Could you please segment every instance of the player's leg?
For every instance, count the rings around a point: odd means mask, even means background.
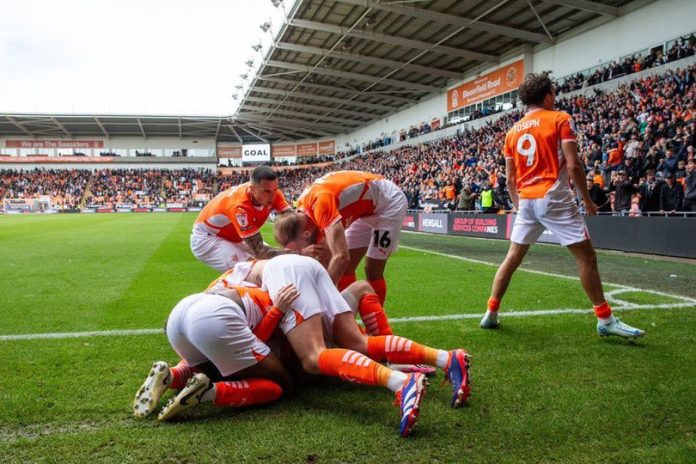
[[[622,322],[612,314],[612,310],[604,295],[603,288],[598,268],[596,253],[592,245],[591,240],[588,239],[581,242],[570,245],[568,247],[575,257],[578,268],[580,280],[586,293],[593,304],[595,314],[598,318],[597,331],[602,336],[614,335],[629,338],[637,338],[645,335],[645,331],[630,326]]]
[[[349,253],[349,263],[347,268],[337,285],[339,291],[343,291],[349,285],[356,281],[356,269],[364,257],[367,252],[370,239],[371,227],[363,218],[359,218],[352,223],[345,231],[346,241]]]
[[[613,316],[611,308],[605,298],[598,268],[596,252],[593,247],[584,221],[573,198],[562,201],[554,200],[553,207],[547,206],[540,210],[539,218],[543,225],[559,238],[561,245],[568,247],[575,257],[580,279],[584,289],[592,303],[598,320],[597,330],[601,336],[614,335],[629,338],[635,338],[643,336],[646,332],[624,324]]]
[[[289,377],[278,359],[272,352],[255,365],[239,371],[225,379],[215,382],[209,376],[202,372],[195,374],[181,391],[167,403],[158,416],[158,421],[167,421],[179,416],[184,412],[202,403],[211,402],[216,406],[225,407],[244,407],[268,403],[278,400],[285,391],[281,385],[281,379],[286,379],[289,385]]]
[[[158,420],[168,420],[202,402],[211,401],[218,405],[247,405],[263,403],[277,399],[283,389],[277,382],[289,385],[289,377],[278,359],[271,353],[269,348],[252,333],[248,326],[243,310],[230,299],[218,295],[200,294],[199,300],[189,307],[185,315],[167,323],[167,333],[174,348],[193,367],[209,365],[208,361],[214,365],[214,373],[207,371],[210,376],[220,375],[223,379],[238,378],[248,375],[260,376],[266,379],[247,379],[241,383],[212,382],[204,373],[194,375],[183,390],[166,405],[159,415]],[[191,359],[193,350],[203,356],[203,361],[197,358]]]
[[[486,313],[481,321],[480,326],[484,328],[494,328],[498,326],[497,316],[501,300],[505,294],[514,273],[522,262],[528,251],[530,246],[529,244],[525,245],[517,243],[511,242],[508,252],[503,262],[498,269],[495,275],[492,286],[490,296],[487,303],[487,309]]]
[[[481,328],[498,328],[498,312],[502,298],[505,294],[514,273],[522,262],[528,251],[531,244],[535,243],[544,230],[544,226],[537,220],[535,209],[537,200],[524,200],[520,201],[520,207],[514,222],[509,250],[503,262],[496,272],[487,304],[487,310],[480,323]]]

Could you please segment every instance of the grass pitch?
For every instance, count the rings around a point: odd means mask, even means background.
[[[460,410],[448,409],[449,391],[439,374],[431,383],[414,437],[404,440],[397,436],[398,414],[389,392],[324,378],[275,405],[248,409],[198,408],[177,423],[159,424],[153,419],[138,422],[131,417],[131,400],[154,360],[177,361],[163,334],[89,335],[81,338],[11,339],[14,335],[160,328],[174,304],[184,296],[201,290],[217,275],[190,255],[188,238],[194,214],[115,214],[0,217],[0,253],[3,277],[0,290],[0,462],[458,462],[694,462],[696,458],[696,269],[695,263],[600,252],[600,268],[615,306],[625,308],[624,320],[649,331],[645,339],[635,344],[597,337],[592,314],[568,311],[590,309],[578,281],[552,275],[574,275],[574,263],[566,250],[553,246],[534,246],[524,266],[547,274],[521,272],[516,275],[501,309],[502,329],[488,332],[477,327],[496,267],[456,257],[498,264],[503,258],[508,243],[404,233],[401,247],[388,266],[389,297],[386,305],[396,333],[446,350],[462,346],[473,354],[473,394],[468,406]]]

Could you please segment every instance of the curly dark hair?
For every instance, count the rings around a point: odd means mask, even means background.
[[[524,105],[528,106],[532,105],[537,106],[542,106],[545,98],[548,93],[552,92],[554,85],[550,77],[550,71],[545,71],[538,73],[531,73],[526,76],[525,80],[520,86],[518,91],[520,99]]]

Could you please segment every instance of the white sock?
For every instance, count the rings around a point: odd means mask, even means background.
[[[387,384],[387,388],[394,392],[400,391],[404,383],[408,377],[408,375],[402,372],[398,371],[392,370],[388,379]]]
[[[615,320],[615,319],[612,313],[609,317],[605,318],[598,318],[598,319],[602,324],[607,325],[608,325],[614,322]]]
[[[201,398],[201,402],[213,402],[216,396],[216,387],[214,383],[212,387],[213,388],[211,388],[205,392]]]
[[[448,352],[444,350],[438,350],[437,359],[437,367],[442,368],[440,369],[445,369],[446,366],[449,359],[449,352]]]

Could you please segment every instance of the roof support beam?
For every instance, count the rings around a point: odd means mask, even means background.
[[[17,121],[14,117],[8,115],[4,115],[7,119],[24,133],[32,138],[36,135],[30,131],[23,125]]]
[[[437,87],[393,79],[383,78],[366,74],[335,70],[319,67],[308,66],[292,63],[270,60],[265,63],[268,66],[286,69],[290,69],[308,73],[313,73],[351,80],[355,80],[373,83],[377,82],[400,88],[412,89],[416,91],[429,92],[434,92],[442,89]]]
[[[288,135],[297,139],[310,138],[317,137],[317,135],[325,136],[326,132],[316,131],[317,130],[311,131],[306,129],[294,128],[285,128],[281,129],[280,127],[284,127],[274,123],[255,122],[254,124],[257,126],[266,128],[277,133]]]
[[[141,118],[136,118],[136,120],[141,131],[143,138],[145,138],[147,137],[145,132],[144,127],[140,119]]]
[[[403,37],[360,31],[322,23],[298,19],[292,19],[289,24],[295,27],[354,37],[356,38],[422,50],[430,51],[447,56],[452,56],[486,62],[497,63],[499,60],[497,56],[465,49],[451,47],[424,42]]]
[[[276,44],[276,48],[317,55],[329,58],[333,58],[360,63],[374,64],[380,66],[397,68],[402,67],[403,69],[427,75],[436,76],[451,79],[458,79],[462,77],[462,74],[457,72],[412,64],[403,65],[403,63],[397,61],[381,58],[338,51],[316,47],[312,47],[284,42],[280,42]]]
[[[238,141],[238,142],[243,143],[243,139],[241,138],[239,134],[235,128],[232,124],[228,124],[228,127],[230,130],[234,135]]]
[[[73,137],[71,133],[67,130],[65,126],[58,121],[55,117],[50,117],[50,119],[56,126],[60,128],[60,130],[64,132],[64,134],[71,138]]]
[[[302,82],[301,81],[300,86],[320,90],[324,90],[334,92],[338,92],[352,95],[361,91],[355,89],[351,89],[321,84]],[[298,81],[296,81],[274,77],[269,77],[262,75],[256,77],[255,79],[293,86],[298,85]],[[384,97],[401,104],[408,103],[412,103],[414,100],[406,98],[389,95]]]
[[[96,124],[98,125],[100,129],[107,138],[110,138],[110,135],[101,122],[98,117],[94,116],[93,118]]]
[[[372,8],[379,10],[433,21],[438,23],[467,28],[473,30],[492,33],[504,36],[537,43],[550,43],[554,42],[543,34],[505,26],[479,20],[442,13],[394,2],[395,3],[380,3],[373,0],[338,0],[339,2],[347,4]]]
[[[281,106],[285,106],[293,108],[303,108],[324,111],[332,109],[333,107],[302,103],[286,100],[284,101],[250,96],[245,98],[245,101],[243,105],[247,102],[266,103],[266,104],[275,105],[281,104]],[[379,116],[363,112],[340,109],[336,110],[344,113],[347,115],[353,116],[357,118],[365,118]],[[297,97],[294,93],[289,97]]]
[[[302,112],[303,111],[281,110],[275,110],[272,108],[266,108],[249,104],[244,107],[256,111],[260,111],[262,115],[272,111],[275,113],[282,114],[288,116],[294,116],[302,118],[319,118],[325,121],[329,121],[353,126],[361,124],[360,122],[353,119],[350,119],[332,116],[322,116],[321,114]]]
[[[247,123],[243,125],[244,130],[265,143],[266,143],[270,144],[269,140],[266,139],[261,136],[259,130],[252,125]],[[252,129],[254,130],[250,130],[250,126]]]
[[[264,114],[243,112],[235,116],[235,120],[238,120],[242,122],[248,121],[257,123],[262,122],[266,124],[276,125],[280,127],[284,127],[290,129],[300,129],[298,130],[320,133],[327,133],[345,130],[346,128],[338,124],[318,123],[312,123],[308,121],[301,121],[297,119],[292,119],[284,118],[281,116],[264,119]]]
[[[217,127],[215,132],[215,136],[214,136],[216,141],[217,141],[220,130],[222,123],[222,119],[221,117],[218,121]]]
[[[304,98],[322,102],[339,104],[343,103],[350,104],[351,106],[382,111],[393,111],[397,109],[396,107],[380,104],[376,104],[353,100],[347,103],[345,98],[328,97],[295,91],[291,95],[298,98]],[[251,91],[263,94],[276,95],[280,95],[284,96],[288,94],[287,90],[268,88],[267,87],[255,86]]]
[[[178,118],[178,125],[179,135],[179,139],[182,139],[182,129],[181,118]]]
[[[615,17],[619,17],[619,8],[587,0],[542,0],[546,3],[548,3],[571,8],[608,16]]]

